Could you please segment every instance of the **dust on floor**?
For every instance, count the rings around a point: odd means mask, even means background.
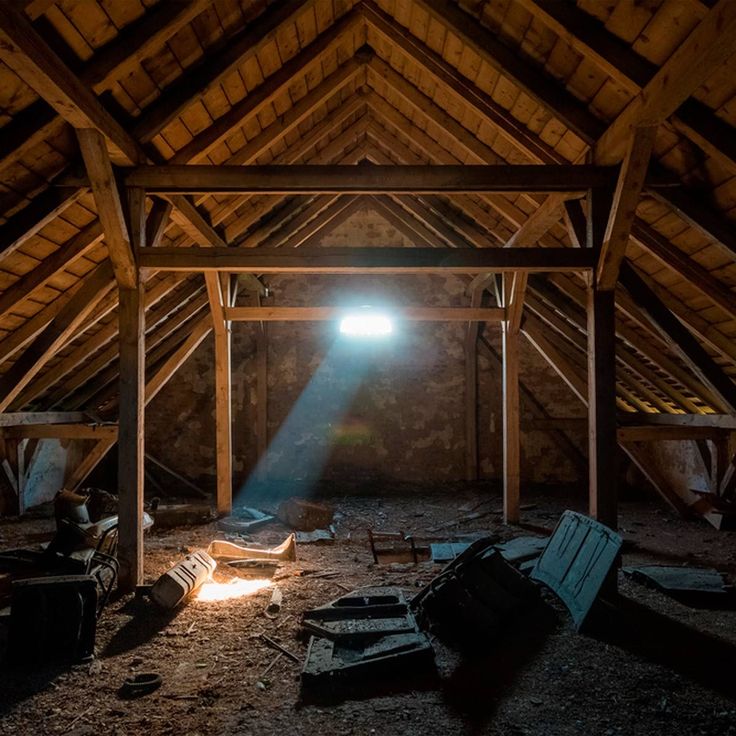
[[[410,595],[433,578],[438,568],[431,563],[415,565],[374,565],[367,543],[366,528],[419,533],[465,514],[459,508],[490,497],[488,488],[452,490],[448,493],[394,495],[330,499],[339,512],[334,546],[301,545],[296,562],[284,564],[275,576],[285,598],[281,615],[272,621],[263,614],[271,595],[270,588],[234,600],[189,603],[174,614],[163,614],[145,601],[128,596],[111,604],[99,622],[96,660],[90,664],[36,672],[0,671],[0,734],[63,734],[81,736],[144,734],[164,736],[383,734],[487,734],[706,735],[736,734],[736,612],[691,609],[621,577],[622,610],[608,613],[589,635],[575,633],[565,609],[549,595],[550,614],[543,622],[518,620],[491,650],[468,659],[434,641],[440,679],[436,687],[380,694],[336,703],[307,703],[300,700],[299,665],[269,648],[259,637],[264,633],[304,659],[307,644],[299,635],[299,613],[364,585],[399,585]],[[621,531],[627,542],[623,564],[646,562],[718,566],[733,582],[736,575],[736,533],[714,531],[701,522],[686,522],[654,504],[626,503],[621,507]],[[487,529],[504,538],[552,529],[563,508],[581,508],[580,500],[536,494],[523,514],[524,530],[504,527],[497,513],[445,529],[447,534]],[[205,545],[218,534],[212,525],[152,531],[146,539],[146,578],[152,581],[186,552]],[[52,521],[1,521],[0,548],[38,543],[50,535]],[[152,671],[162,675],[164,685],[153,694],[131,702],[118,697],[119,686],[133,673]],[[273,523],[252,535],[260,543],[278,543],[287,530]],[[315,578],[297,575],[302,570],[339,572],[334,578]],[[500,499],[494,493],[489,507],[500,507]]]

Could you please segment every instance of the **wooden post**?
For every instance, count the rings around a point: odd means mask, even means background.
[[[477,392],[477,346],[479,327],[478,322],[469,322],[466,331],[464,350],[465,370],[465,477],[467,481],[474,481],[478,479]],[[482,287],[475,290],[471,297],[471,308],[480,307],[483,291]]]
[[[257,333],[256,338],[257,375],[256,398],[256,425],[257,447],[257,459],[259,463],[263,463],[268,447],[268,432],[267,428],[268,416],[268,362],[267,323],[263,322],[256,326]],[[263,470],[263,464],[260,469]]]
[[[503,498],[504,524],[517,524],[520,519],[520,418],[519,395],[519,333],[508,320],[504,320],[502,331],[503,387],[503,465],[504,494]],[[504,278],[503,291],[505,304],[512,289],[512,279]]]
[[[220,306],[219,310],[212,309],[215,356],[215,403],[216,425],[216,462],[217,484],[216,500],[218,514],[222,516],[230,514],[232,510],[232,428],[231,405],[231,324],[222,318],[224,305],[229,303],[228,279],[221,281],[215,278],[220,284],[222,292],[219,302]],[[211,307],[213,303],[211,294]]]
[[[592,284],[588,289],[587,314],[588,352],[589,496],[589,512],[592,517],[612,528],[617,528],[617,498],[616,465],[617,446],[616,419],[615,336],[614,292],[597,290]]]
[[[120,564],[119,584],[122,590],[131,591],[143,581],[143,539],[142,524],[144,481],[144,381],[145,376],[144,317],[144,290],[140,283],[136,289],[120,289],[119,304],[120,390],[118,470],[119,517],[119,534],[118,557]]]

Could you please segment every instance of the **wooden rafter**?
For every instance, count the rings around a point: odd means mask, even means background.
[[[620,268],[624,258],[642,189],[644,184],[656,133],[656,126],[634,128],[633,132],[621,167],[601,248],[599,264],[596,275],[596,281],[598,289],[609,290],[615,288]]]
[[[108,252],[118,284],[122,288],[134,288],[137,283],[137,269],[117,184],[108,155],[103,135],[95,129],[78,129],[77,135],[92,189],[98,214],[102,227]]]

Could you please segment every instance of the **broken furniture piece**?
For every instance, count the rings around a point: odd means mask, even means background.
[[[545,584],[561,599],[571,613],[576,630],[581,629],[601,590],[611,574],[615,575],[615,566],[619,558],[623,540],[620,536],[607,527],[589,517],[568,510],[564,512],[530,575],[531,579]]]
[[[538,590],[529,580],[507,562],[495,547],[492,538],[483,538],[475,541],[457,557],[412,600],[411,607],[416,614],[419,625],[444,639],[462,645],[476,646],[480,642],[487,642],[493,639],[507,620],[521,610],[538,601]]]
[[[280,504],[276,513],[277,518],[288,526],[296,530],[308,532],[329,527],[334,515],[333,509],[328,505],[295,497],[291,497]]]
[[[731,604],[734,599],[734,587],[726,584],[723,574],[714,569],[656,565],[629,566],[623,569],[625,575],[635,581],[658,590],[686,605],[695,606],[715,606]]]
[[[12,584],[12,588],[8,640],[8,659],[15,664],[37,664],[45,662],[77,662],[89,660],[94,656],[97,612],[97,581],[90,575],[57,575],[55,576],[16,580]]]
[[[188,555],[164,574],[160,576],[150,589],[151,598],[161,607],[168,610],[174,609],[210,579],[217,565],[216,561],[207,553],[201,550]]]
[[[283,561],[296,561],[296,538],[292,532],[279,546],[270,549],[254,548],[246,547],[222,540],[213,540],[208,547],[207,553],[219,561],[228,562],[239,560],[246,560],[261,559]]]
[[[332,683],[337,684],[365,678],[401,676],[403,682],[410,682],[410,676],[425,676],[434,672],[434,654],[428,637],[420,630],[401,589],[393,587],[359,589],[318,608],[307,611],[302,615],[302,627],[311,634],[305,663],[302,672],[302,685],[306,688]]]

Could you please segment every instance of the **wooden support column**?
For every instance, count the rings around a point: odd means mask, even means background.
[[[229,289],[229,276],[221,279],[218,274],[210,273],[205,276],[207,285],[213,324],[215,363],[216,473],[217,479],[216,501],[218,514],[222,516],[230,514],[232,509],[232,429],[231,406],[231,327],[224,314],[225,305],[230,304]]]
[[[256,326],[256,354],[257,364],[256,369],[257,373],[256,402],[256,425],[257,447],[257,458],[260,463],[265,457],[268,446],[268,359],[268,326],[265,321]]]
[[[123,590],[132,591],[143,579],[143,538],[142,525],[144,478],[144,361],[145,357],[144,336],[144,291],[140,283],[136,289],[120,289],[119,303],[120,391],[118,471],[119,517],[119,536],[118,559],[121,565],[119,584]]]
[[[520,519],[520,415],[519,390],[519,331],[508,319],[503,321],[502,338],[503,380],[503,437],[504,445],[503,454],[504,466],[503,470],[504,490],[503,500],[504,524],[517,524]],[[503,291],[505,305],[513,288],[513,278],[508,278],[504,275]]]
[[[474,481],[478,479],[477,397],[478,392],[477,375],[477,346],[479,327],[479,322],[469,322],[467,326],[464,348],[465,368],[465,477],[467,481]],[[479,288],[474,291],[471,297],[471,308],[478,308],[482,300],[483,289]]]
[[[614,292],[597,290],[594,286],[589,286],[587,309],[588,355],[589,494],[589,512],[592,517],[614,529],[617,527],[617,498],[616,465],[617,448],[616,417],[615,336]]]

